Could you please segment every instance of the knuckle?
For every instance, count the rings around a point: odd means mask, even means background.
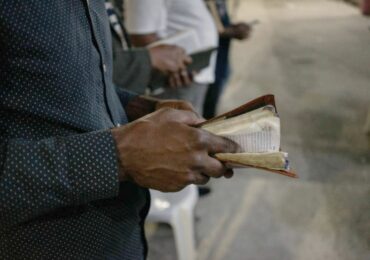
[[[166,186],[166,188],[161,192],[168,193],[177,192],[183,189],[186,186],[179,184],[174,184],[173,182],[173,184]]]
[[[163,186],[155,189],[157,190],[164,193],[170,192],[170,187],[166,186]]]
[[[225,171],[221,170],[223,171],[219,171],[215,172],[214,178],[218,178],[217,179],[222,177],[224,175]]]
[[[203,154],[202,154],[198,152],[197,154],[197,152],[192,154],[192,158],[193,166],[197,168],[201,166],[203,163],[204,159]]]
[[[226,166],[224,164],[220,163],[221,165],[220,166],[219,173],[219,177],[223,177],[227,172],[228,170]]]
[[[180,191],[186,187],[186,185],[182,185],[178,184],[180,185],[174,185],[172,188],[173,192],[177,192]]]
[[[216,178],[220,178],[220,177],[224,176],[224,175],[226,172],[226,166],[225,168],[223,164],[222,164],[220,163],[216,166],[215,166],[212,172],[212,177]]]
[[[191,171],[188,172],[190,173],[188,173],[184,183],[185,185],[189,185],[195,183],[196,183],[196,178],[195,174]]]
[[[206,142],[206,137],[205,133],[204,133],[200,130],[199,129],[195,129],[193,139],[194,137],[194,141],[198,147],[202,147],[201,148],[205,146]]]
[[[209,180],[210,178],[208,176],[204,175],[200,172],[195,172],[192,174],[191,181],[188,185],[193,184],[201,185],[206,184]]]
[[[176,110],[170,107],[163,107],[162,109],[161,107],[161,112],[167,115],[168,117],[168,115],[172,115],[176,114]]]
[[[171,186],[172,187],[168,187],[163,190],[161,190],[161,192],[166,193],[170,193],[178,191],[173,187]]]
[[[205,176],[201,176],[199,179],[199,184],[203,185],[208,183],[210,179],[209,177]]]

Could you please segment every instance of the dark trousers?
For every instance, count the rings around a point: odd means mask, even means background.
[[[222,91],[223,93],[224,84],[221,84],[221,82],[215,82],[209,86],[208,90],[206,94],[203,106],[203,117],[207,119],[213,118],[216,114],[217,105],[221,96]]]
[[[217,105],[222,94],[230,74],[229,57],[230,39],[223,39],[221,38],[219,42],[215,74],[215,82],[209,86],[204,100],[203,109],[203,117],[207,119],[213,118],[216,114]]]

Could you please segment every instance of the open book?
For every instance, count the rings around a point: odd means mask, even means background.
[[[288,159],[288,154],[280,150],[280,119],[277,114],[274,97],[273,95],[267,95],[256,99],[238,108],[227,113],[202,123],[199,127],[214,134],[228,138],[239,144],[242,152],[233,154],[229,153],[221,154],[216,154],[215,157],[233,167],[252,167],[262,169],[292,177],[298,177],[295,173],[291,171]]]

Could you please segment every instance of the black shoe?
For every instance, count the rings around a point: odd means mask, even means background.
[[[198,191],[199,197],[202,197],[208,195],[210,192],[211,194],[211,188],[206,186],[198,186]]]

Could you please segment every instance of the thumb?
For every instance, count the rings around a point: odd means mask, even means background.
[[[159,111],[161,120],[176,122],[184,124],[191,126],[194,126],[203,122],[204,122],[204,119],[200,118],[199,117],[196,113],[192,111],[188,111],[180,110],[169,108],[163,108],[159,110],[157,110]]]

